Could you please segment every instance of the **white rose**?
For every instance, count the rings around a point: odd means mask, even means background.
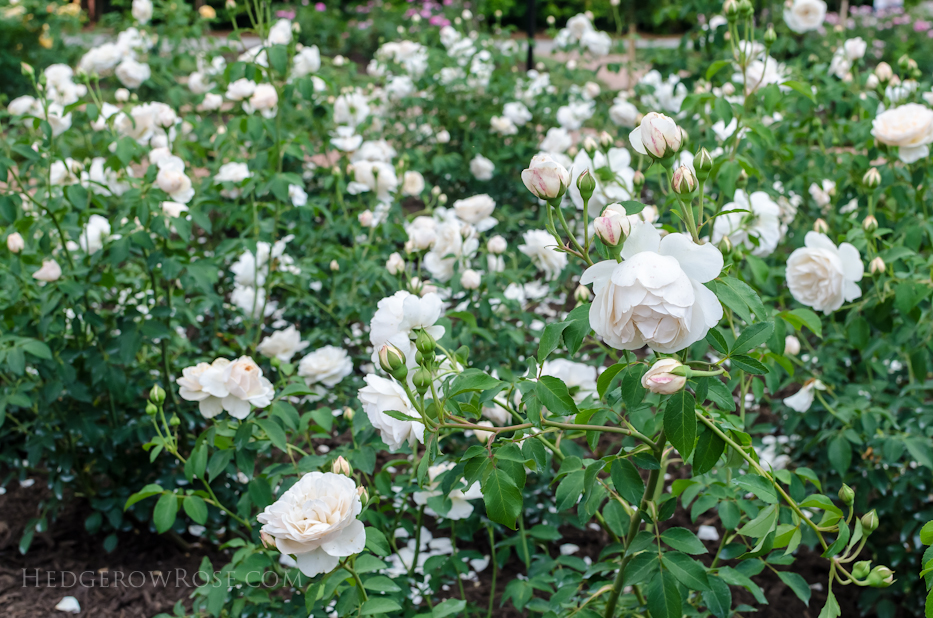
[[[469,290],[473,290],[478,289],[481,283],[481,275],[474,270],[468,269],[462,272],[460,282],[463,288]]]
[[[470,170],[476,179],[482,181],[486,181],[492,179],[495,170],[495,166],[492,161],[480,154],[478,154],[470,161]]]
[[[7,236],[6,242],[8,250],[15,254],[16,253],[20,253],[25,247],[25,243],[22,235],[17,232],[14,232]]]
[[[125,58],[116,69],[115,73],[117,77],[124,86],[130,89],[138,88],[141,84],[150,78],[151,74],[151,70],[148,64],[138,62],[132,58]]]
[[[494,200],[487,194],[479,194],[468,198],[457,200],[453,203],[453,209],[457,217],[463,221],[474,225],[479,223],[490,217],[495,208],[496,204]]]
[[[249,414],[252,406],[262,408],[270,405],[274,396],[274,388],[270,381],[263,376],[261,368],[249,356],[243,356],[236,360],[223,365],[213,364],[200,375],[199,380],[201,388],[213,397],[218,399],[219,407],[228,412],[231,416],[242,420]],[[213,416],[221,411],[215,407]]]
[[[32,275],[34,279],[45,282],[53,282],[59,279],[62,274],[61,268],[54,259],[44,259],[41,268]]]
[[[568,262],[567,254],[557,251],[556,241],[550,233],[544,230],[528,230],[523,235],[524,243],[517,248],[530,258],[533,264],[544,273],[547,280],[553,280],[558,278]]]
[[[663,158],[680,150],[682,142],[682,131],[670,117],[656,112],[650,112],[644,116],[640,125],[630,133],[629,141],[632,148],[641,154],[649,155],[658,159]]]
[[[420,172],[409,170],[404,173],[402,187],[402,194],[408,196],[418,196],[424,191],[425,183],[423,176]]]
[[[278,101],[278,96],[275,87],[270,84],[263,83],[257,85],[249,99],[249,104],[254,110],[261,111],[267,111],[274,110]]]
[[[189,210],[185,204],[171,201],[162,201],[161,206],[164,215],[173,218],[181,217],[183,213]]]
[[[826,386],[818,379],[809,379],[798,392],[791,396],[782,400],[784,404],[798,412],[802,413],[807,412],[812,405],[816,395],[815,390],[826,390]]]
[[[186,204],[191,200],[194,195],[191,181],[184,172],[185,166],[181,159],[175,156],[171,156],[159,161],[159,171],[156,177],[155,186],[169,194],[173,201]]]
[[[514,123],[507,117],[501,116],[493,116],[490,121],[490,125],[492,132],[504,136],[514,135],[518,133],[518,129]]]
[[[370,341],[374,349],[372,357],[374,365],[378,363],[378,350],[388,343],[403,351],[410,366],[414,367],[416,363],[414,343],[411,338],[413,328],[423,328],[438,341],[445,333],[444,327],[435,325],[444,310],[444,303],[436,293],[427,293],[421,298],[403,290],[381,300],[377,303],[377,310],[370,323]]]
[[[289,199],[290,199],[294,207],[302,207],[306,205],[308,200],[308,195],[304,189],[301,186],[290,184],[288,188]]]
[[[210,364],[202,362],[190,367],[183,369],[182,377],[176,379],[176,383],[179,387],[179,396],[186,401],[194,401],[199,402],[199,410],[204,418],[212,418],[222,412],[223,408],[220,399],[212,395],[201,386],[200,379],[204,372],[213,367],[221,370],[231,363],[228,359],[218,358]]]
[[[792,295],[799,302],[818,311],[829,314],[841,307],[844,301],[851,301],[861,296],[861,291],[856,282],[860,281],[864,273],[864,267],[858,250],[850,243],[843,243],[838,247],[824,234],[812,231],[806,234],[804,247],[796,249],[788,258],[786,268],[786,280]]]
[[[462,224],[456,220],[448,220],[439,224],[436,229],[436,237],[431,250],[425,257],[424,266],[431,274],[433,278],[443,282],[447,281],[452,277],[454,265],[461,256],[472,253],[472,250],[478,247],[478,241],[471,239],[468,246],[464,241],[462,234]]]
[[[408,239],[411,244],[413,250],[424,250],[430,248],[436,240],[437,236],[437,222],[434,218],[427,216],[417,216],[407,227]]]
[[[630,128],[637,127],[639,112],[636,106],[627,100],[617,98],[614,102],[613,106],[609,108],[609,115],[611,120],[618,126]]]
[[[675,375],[670,372],[678,367],[683,366],[681,362],[672,358],[666,358],[656,361],[642,377],[641,382],[643,387],[654,393],[661,394],[673,394],[683,389],[686,383],[686,377]]]
[[[467,489],[462,488],[452,489],[447,496],[451,502],[450,510],[443,516],[453,520],[467,519],[473,512],[475,508],[468,501],[483,498],[482,492],[479,483],[475,483]],[[429,498],[441,496],[442,492],[438,489],[440,482],[436,480],[438,476],[453,469],[457,465],[453,462],[446,462],[428,468],[429,485],[427,490],[415,492],[413,496],[415,504],[422,506],[427,505]],[[439,516],[428,506],[424,511],[432,516]],[[457,482],[458,487],[462,487],[462,482]]]
[[[520,102],[511,102],[504,105],[502,115],[518,127],[523,126],[532,119],[532,114],[524,104]]]
[[[267,40],[267,45],[288,45],[292,39],[292,31],[291,22],[286,19],[280,19],[270,28]]]
[[[319,50],[316,45],[304,47],[293,57],[293,67],[290,76],[292,78],[299,78],[309,74],[317,72],[321,66],[321,59]]]
[[[348,191],[352,193],[359,193],[367,191],[374,191],[379,201],[387,203],[392,201],[392,194],[398,189],[398,180],[394,168],[391,164],[379,161],[359,161],[353,164],[353,171],[354,183],[350,183],[353,187],[348,187]]]
[[[705,337],[709,329],[716,325],[722,317],[722,307],[714,293],[702,285],[718,276],[723,266],[722,253],[712,244],[696,245],[686,235],[674,233],[661,238],[659,233],[651,224],[641,223],[634,226],[622,249],[623,262],[603,261],[587,269],[581,279],[581,284],[593,283],[595,296],[590,312],[590,323],[596,333],[615,349],[634,350],[647,345],[657,352],[673,353],[683,349]]]
[[[790,335],[785,336],[785,354],[787,354],[795,356],[799,354],[801,349],[801,345],[799,340],[796,336]]]
[[[543,151],[549,153],[564,153],[573,143],[573,138],[567,130],[561,127],[553,127],[547,130],[546,136],[540,143],[539,148]]]
[[[785,5],[783,16],[786,23],[791,30],[797,33],[802,33],[818,29],[822,25],[826,15],[827,7],[826,3],[822,0],[792,0],[791,4]]]
[[[301,359],[297,372],[299,376],[303,377],[309,386],[319,383],[328,388],[332,388],[353,372],[353,364],[346,350],[332,345],[327,345],[307,355]]]
[[[151,0],[133,0],[131,13],[132,13],[133,18],[143,25],[149,22],[153,14],[153,5]]]
[[[386,269],[392,276],[397,275],[405,270],[406,265],[404,260],[398,252],[393,252],[390,256],[386,263]]]
[[[239,101],[250,98],[257,87],[256,83],[245,78],[241,78],[229,84],[225,94],[225,97],[230,100]]]
[[[719,216],[715,219],[711,239],[713,243],[719,243],[724,237],[728,237],[734,246],[743,246],[755,256],[764,257],[774,252],[783,236],[783,229],[781,221],[781,208],[768,194],[762,191],[753,192],[750,196],[741,188],[735,191],[734,200],[723,207],[724,211],[739,209],[752,211],[749,213],[736,212]],[[756,246],[750,239],[753,235],[759,241]]]
[[[286,363],[290,362],[293,356],[310,345],[309,342],[301,340],[301,334],[294,325],[290,325],[285,329],[276,331],[271,335],[265,337],[257,347],[257,351],[267,357],[279,359],[281,362]]]
[[[490,253],[497,254],[501,254],[507,250],[508,244],[505,238],[500,235],[495,235],[487,241],[487,249]]]
[[[84,251],[90,254],[95,253],[103,248],[104,242],[111,232],[111,227],[109,221],[104,217],[93,213],[89,218],[79,240],[79,244]]]
[[[528,169],[523,170],[521,177],[523,182],[527,189],[540,199],[548,200],[557,198],[569,187],[571,180],[571,174],[566,168],[556,161],[549,154],[544,153],[533,156]]]
[[[205,73],[197,71],[190,74],[188,78],[188,86],[190,91],[195,94],[207,94],[215,85]]]
[[[864,56],[867,50],[867,43],[860,37],[856,37],[851,39],[846,40],[842,48],[848,60],[853,61],[860,59]]]
[[[929,144],[933,142],[933,111],[922,105],[914,103],[910,103],[882,112],[872,122],[872,134],[879,142],[891,146],[898,146],[898,157],[905,163],[912,163],[922,158],[929,156]]]
[[[341,94],[334,102],[333,119],[336,124],[345,125],[354,127],[360,124],[369,116],[370,108],[367,98],[362,94],[358,92]]]
[[[605,56],[609,54],[612,46],[612,38],[605,32],[593,30],[584,34],[580,41],[581,45],[589,51],[593,56]]]
[[[13,116],[32,115],[39,113],[41,108],[39,107],[38,102],[33,96],[23,95],[12,100],[8,105],[7,111]]]
[[[424,443],[424,425],[418,421],[406,421],[393,418],[384,412],[394,410],[413,418],[419,418],[419,414],[411,405],[404,390],[395,381],[372,374],[365,377],[367,386],[359,390],[358,396],[371,423],[379,432],[382,439],[392,451],[398,450],[404,444],[414,445],[416,441]]]
[[[345,475],[315,471],[305,475],[291,487],[275,502],[256,518],[262,525],[262,532],[274,538],[276,546],[283,554],[295,556],[298,568],[304,575],[311,577],[332,571],[338,566],[340,559],[362,552],[366,541],[366,533],[363,523],[357,518],[362,510],[362,503],[354,480]]]
[[[225,182],[239,183],[252,176],[247,163],[235,162],[229,162],[222,165],[214,177],[214,184]]]

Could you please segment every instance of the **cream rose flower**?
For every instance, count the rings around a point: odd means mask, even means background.
[[[182,377],[176,379],[176,383],[179,387],[179,396],[186,401],[194,401],[199,402],[199,410],[204,418],[212,418],[223,411],[221,400],[213,396],[201,386],[200,379],[203,373],[215,365],[218,369],[223,369],[231,362],[227,359],[219,358],[210,364],[205,362],[183,369]]]
[[[818,29],[823,23],[827,9],[826,3],[822,0],[791,0],[784,8],[783,16],[786,23],[791,30],[797,33],[802,33]]]
[[[315,471],[305,475],[262,513],[256,518],[262,525],[262,532],[274,538],[276,546],[282,553],[294,555],[299,569],[304,575],[311,577],[334,570],[338,565],[340,558],[349,557],[364,550],[366,539],[366,532],[363,523],[357,518],[362,510],[362,503],[355,482],[347,476],[330,472],[324,473]]]
[[[270,381],[263,376],[261,368],[249,356],[243,356],[232,362],[220,363],[216,361],[201,373],[198,379],[201,389],[219,400],[220,407],[234,417],[242,420],[249,414],[252,406],[262,408],[270,405],[274,396],[274,388]],[[214,407],[212,416],[220,412]]]
[[[861,296],[861,290],[857,284],[864,274],[864,267],[858,250],[850,243],[841,243],[838,248],[825,234],[811,231],[806,234],[804,247],[796,249],[788,258],[786,268],[786,280],[792,295],[798,302],[828,315],[841,307],[844,301],[851,301]]]
[[[737,212],[721,215],[715,219],[712,235],[712,243],[719,243],[724,237],[728,237],[734,246],[743,246],[755,256],[764,257],[772,254],[783,237],[784,229],[781,222],[781,208],[764,191],[757,191],[750,194],[739,188],[734,195],[734,201],[723,206],[723,211],[736,210],[750,210],[750,213]],[[754,236],[758,241],[757,246],[749,238]]]
[[[880,113],[872,122],[872,135],[880,142],[889,146],[898,146],[898,157],[905,163],[911,163],[930,155],[929,144],[933,142],[933,110],[917,103],[909,103]]]
[[[358,396],[371,423],[379,432],[382,439],[392,451],[396,451],[406,443],[412,445],[416,442],[424,442],[424,425],[419,421],[407,421],[394,418],[385,413],[393,410],[414,418],[419,418],[418,412],[412,407],[403,388],[392,380],[371,374],[365,377],[367,386],[359,390]]]
[[[148,64],[139,62],[131,58],[125,58],[116,69],[115,73],[120,82],[126,87],[130,89],[135,89],[151,77],[151,70]]]
[[[468,501],[484,498],[479,483],[475,483],[468,488],[460,488],[451,490],[447,495],[451,502],[451,506],[448,512],[443,516],[452,520],[459,520],[468,518],[474,512],[474,506]],[[438,476],[455,468],[456,464],[451,461],[428,467],[428,473],[430,484],[427,491],[414,492],[413,497],[415,503],[420,506],[426,506],[430,498],[443,495],[438,488],[440,483],[436,480]],[[424,511],[431,516],[438,517],[438,513],[427,507]]]
[[[408,196],[416,196],[421,194],[425,188],[425,182],[423,176],[420,172],[409,170],[404,173],[402,185],[402,194]]]
[[[567,254],[557,251],[555,238],[548,232],[543,230],[528,230],[523,235],[524,243],[517,248],[531,259],[532,263],[545,274],[546,279],[553,280],[558,278],[568,262]]]
[[[168,156],[160,159],[157,166],[159,170],[154,184],[158,188],[166,192],[173,201],[186,204],[192,199],[195,193],[190,179],[185,173],[185,164],[178,156]]]
[[[301,334],[294,325],[290,325],[286,328],[275,332],[271,335],[265,337],[257,347],[257,351],[267,357],[276,358],[285,363],[290,362],[293,356],[310,345],[309,342],[301,340]]]
[[[318,383],[328,388],[332,388],[353,372],[353,364],[346,350],[332,345],[327,345],[307,355],[300,361],[297,372],[299,376],[303,377],[309,386]]]
[[[495,225],[496,220],[490,217],[496,206],[496,202],[487,194],[479,194],[468,198],[457,200],[453,204],[453,208],[454,212],[459,219],[482,228],[478,231],[484,231]],[[492,225],[489,225],[491,219]]]
[[[723,315],[722,307],[714,293],[702,285],[718,276],[723,266],[723,256],[713,244],[696,245],[684,234],[669,234],[661,240],[659,232],[649,223],[636,224],[621,250],[622,263],[609,260],[598,263],[585,271],[580,284],[594,283],[595,297],[590,310],[590,323],[597,335],[616,349],[635,350],[647,345],[657,352],[672,353],[683,349],[705,337],[709,329],[717,324]]]
[[[802,413],[807,412],[812,405],[816,395],[815,390],[826,390],[826,386],[818,379],[809,379],[798,392],[793,395],[783,399],[783,403],[794,410]]]
[[[20,253],[25,247],[25,242],[21,234],[17,232],[14,232],[7,236],[6,242],[8,250],[13,253]]]
[[[53,282],[59,279],[62,274],[62,270],[58,263],[53,259],[46,259],[42,261],[42,266],[32,275],[34,279],[44,282]]]

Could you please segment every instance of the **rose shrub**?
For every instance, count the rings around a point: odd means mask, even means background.
[[[732,593],[742,588],[760,604],[767,601],[755,578],[768,568],[806,604],[814,584],[793,571],[798,556],[818,554],[827,565],[821,617],[840,616],[841,586],[858,588],[861,609],[892,617],[899,604],[917,606],[926,586],[915,576],[931,513],[926,485],[933,464],[930,347],[929,87],[916,60],[855,38],[867,15],[837,30],[820,0],[769,7],[774,24],[755,23],[751,2],[729,0],[694,33],[696,51],[670,54],[621,92],[601,83],[598,70],[615,43],[580,13],[555,34],[563,53],[523,72],[524,49],[490,22],[460,8],[357,30],[389,33],[370,58],[345,59],[332,32],[301,25],[333,23],[330,9],[308,6],[292,20],[255,1],[222,9],[248,23],[260,45],[248,49],[242,29],[212,46],[182,45],[218,13],[136,0],[129,21],[70,65],[24,68],[33,92],[9,101],[2,116],[0,220],[9,255],[0,266],[3,380],[0,384],[0,459],[9,478],[45,477],[51,495],[19,544],[24,552],[70,498],[82,497],[95,509],[85,526],[112,551],[120,532],[146,526],[183,544],[186,535],[218,547],[227,563],[204,561],[189,611],[201,616],[492,615],[499,605],[546,616],[728,616],[748,610]],[[491,573],[488,598],[470,603],[465,587]],[[572,533],[598,539],[590,556],[561,541]],[[892,24],[897,13],[871,15]]]

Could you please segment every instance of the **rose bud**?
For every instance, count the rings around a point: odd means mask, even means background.
[[[886,265],[883,259],[879,256],[870,261],[869,267],[869,272],[873,275],[885,272],[886,268]]]
[[[650,112],[644,116],[640,125],[630,133],[629,143],[635,151],[652,157],[656,159],[665,159],[673,155],[681,148],[683,140],[683,133],[671,117],[655,112]]]
[[[686,383],[686,377],[669,373],[679,367],[683,366],[681,362],[671,358],[665,358],[655,362],[653,366],[642,376],[642,386],[654,393],[661,394],[673,394],[683,389]]]
[[[894,574],[892,570],[886,566],[880,565],[872,569],[866,580],[869,586],[880,588],[887,587],[894,583]]]
[[[340,456],[332,463],[332,472],[336,474],[343,474],[347,476],[352,476],[352,469],[348,461],[344,457]]]
[[[869,215],[863,220],[862,225],[863,229],[867,232],[871,232],[877,229],[879,224],[876,218],[872,215]]]
[[[857,562],[853,565],[852,574],[856,579],[863,579],[869,575],[871,568],[871,561],[867,560]]]
[[[893,71],[891,67],[888,63],[884,62],[880,62],[875,69],[874,74],[878,79],[882,83],[888,82],[893,76]]]
[[[578,285],[574,292],[574,296],[575,300],[579,303],[584,303],[590,300],[591,296],[591,292],[586,286],[582,285]]]
[[[479,288],[481,281],[481,276],[474,269],[467,269],[461,274],[461,278],[460,280],[462,287],[468,290],[474,290]]]
[[[841,499],[846,506],[851,506],[854,501],[855,497],[855,492],[852,488],[845,484],[843,484],[838,493],[839,498]]]
[[[785,339],[785,354],[787,354],[795,356],[800,353],[801,345],[797,337],[792,335],[788,335]]]
[[[671,183],[673,191],[679,195],[685,196],[693,193],[696,189],[698,185],[697,179],[693,172],[689,167],[682,165],[673,172]]]
[[[561,197],[571,182],[570,172],[547,154],[539,154],[532,158],[529,168],[524,170],[520,176],[527,189],[540,199],[547,200]]]
[[[873,510],[862,516],[861,521],[864,533],[867,535],[875,531],[879,524],[878,516],[875,510]]]
[[[774,25],[769,24],[768,28],[765,33],[763,38],[765,46],[769,48],[773,46],[777,39],[777,34],[773,26]]]
[[[875,168],[873,167],[866,171],[862,178],[862,182],[865,187],[871,189],[877,188],[881,182],[881,177],[880,172]]]
[[[592,196],[595,190],[596,186],[595,180],[587,168],[578,176],[576,185],[584,201],[588,201]]]
[[[819,218],[814,222],[813,229],[816,232],[825,234],[830,230],[827,223],[823,218]]]
[[[378,356],[380,365],[385,372],[399,380],[403,379],[407,376],[408,370],[404,353],[392,344],[385,344],[379,351]]]
[[[712,156],[706,148],[702,147],[697,152],[693,162],[697,178],[705,181],[709,176],[713,167],[714,163]]]
[[[8,249],[13,253],[20,253],[25,247],[25,243],[23,238],[18,232],[14,232],[8,236],[6,241]]]
[[[594,224],[596,235],[608,246],[617,246],[623,239],[623,227],[619,217],[607,216],[600,216],[595,219]]]

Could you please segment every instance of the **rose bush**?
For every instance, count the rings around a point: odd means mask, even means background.
[[[794,569],[795,559],[814,552],[826,559],[822,616],[840,616],[844,584],[857,588],[861,607],[888,616],[926,591],[915,572],[929,509],[924,482],[933,466],[927,391],[930,355],[929,93],[917,61],[875,44],[862,13],[837,31],[822,1],[770,6],[773,24],[754,21],[751,3],[727,1],[696,33],[696,53],[669,54],[622,91],[600,82],[598,67],[615,43],[582,13],[555,34],[566,54],[521,72],[525,50],[486,20],[460,8],[359,31],[388,33],[360,72],[327,30],[299,26],[326,23],[331,10],[308,6],[292,20],[257,2],[232,6],[260,44],[248,49],[240,26],[228,41],[208,48],[155,46],[200,31],[217,13],[134,1],[131,20],[69,65],[25,70],[33,90],[5,106],[0,211],[9,258],[1,265],[4,377],[0,394],[0,458],[14,479],[43,474],[51,496],[20,542],[23,552],[68,499],[80,494],[96,511],[85,524],[112,551],[120,531],[150,527],[179,543],[189,536],[217,547],[226,564],[202,562],[203,584],[192,595],[190,611],[203,615],[491,615],[498,605],[547,616],[728,616],[744,610],[734,590],[766,602],[758,577],[768,568],[806,604],[816,593]],[[599,541],[582,555],[562,541],[573,533]],[[464,593],[471,581],[489,588],[481,605]],[[896,13],[871,17],[895,26]]]

